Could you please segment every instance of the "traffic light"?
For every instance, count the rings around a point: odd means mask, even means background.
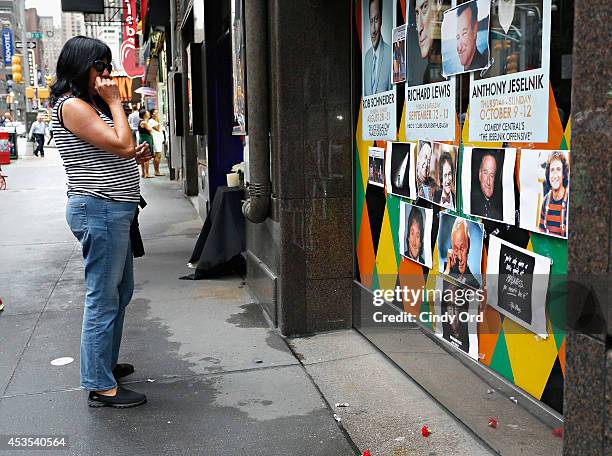
[[[12,78],[15,83],[19,83],[23,82],[23,76],[22,59],[21,55],[13,55],[11,60],[12,68],[11,67],[12,74]]]

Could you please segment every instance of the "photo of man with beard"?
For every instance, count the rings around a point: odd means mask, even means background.
[[[502,189],[502,182],[501,178],[504,159],[504,149],[481,149],[473,148],[472,154],[471,214],[485,218],[500,221],[504,220]]]

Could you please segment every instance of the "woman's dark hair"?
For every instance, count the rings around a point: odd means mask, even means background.
[[[140,109],[139,111],[139,115],[140,119],[144,119],[145,114],[148,112],[146,109]]]
[[[406,240],[408,240],[409,235],[412,224],[416,222],[418,226],[420,235],[420,241],[419,256],[423,255],[423,249],[424,239],[423,241],[424,233],[424,222],[423,218],[422,209],[412,205],[412,209],[408,217],[406,228]]]
[[[110,110],[107,104],[98,96],[94,96],[95,100],[91,100],[89,95],[88,88],[90,68],[96,60],[106,60],[109,64],[112,60],[112,53],[109,47],[103,42],[97,39],[83,36],[75,36],[67,41],[64,45],[60,53],[57,64],[56,75],[56,80],[51,87],[51,104],[53,105],[62,95],[69,93],[87,102],[94,102],[104,112],[110,116]]]

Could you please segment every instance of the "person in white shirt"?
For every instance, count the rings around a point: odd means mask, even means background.
[[[132,132],[132,136],[134,144],[138,144],[138,130],[140,122],[139,110],[136,104],[132,108],[132,113],[128,117],[128,123]]]
[[[45,135],[47,128],[42,115],[39,114],[36,121],[32,123],[31,128],[29,134],[30,139],[34,139],[37,144],[36,148],[33,153],[36,157],[40,152],[40,156],[44,158],[44,149]]]
[[[154,144],[154,154],[153,158],[154,174],[156,176],[163,176],[159,169],[161,159],[161,155],[163,148],[164,136],[162,128],[159,119],[158,109],[154,108],[151,112],[151,117],[148,121],[148,126],[152,129],[152,133]]]

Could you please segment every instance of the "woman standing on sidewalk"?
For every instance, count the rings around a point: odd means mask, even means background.
[[[146,142],[152,154],[154,147],[152,132],[152,130],[148,123],[150,116],[149,112],[142,108],[139,112],[140,121],[138,129],[139,140],[142,142]],[[142,177],[147,178],[151,177],[150,175],[149,160],[141,162],[141,172]]]
[[[90,391],[88,403],[93,407],[129,407],[146,403],[146,396],[117,386],[117,379],[133,373],[133,365],[117,363],[122,334],[125,309],[133,294],[133,259],[130,242],[130,226],[135,216],[140,193],[137,161],[151,158],[147,143],[135,147],[116,83],[110,77],[112,56],[109,47],[100,40],[78,36],[66,41],[58,60],[56,81],[52,87],[52,119],[56,143],[63,161],[67,177],[68,197],[66,216],[69,227],[82,246],[85,270],[86,294],[80,352],[81,387]]]

